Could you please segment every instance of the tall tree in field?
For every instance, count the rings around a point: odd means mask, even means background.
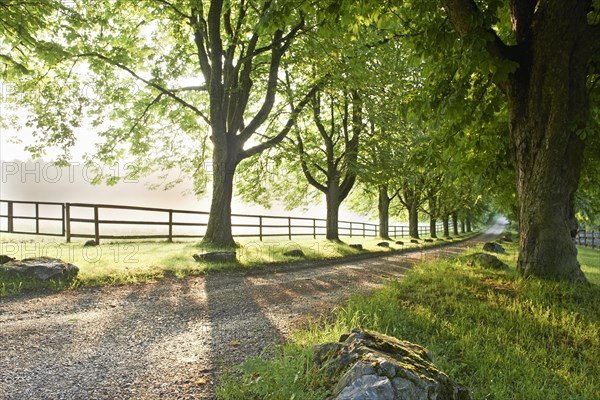
[[[473,0],[441,0],[455,31],[467,41],[479,40],[487,53],[486,66],[499,69],[511,62],[514,67],[509,74],[500,74],[496,81],[508,100],[510,137],[517,177],[517,188],[520,206],[519,220],[520,242],[518,269],[521,275],[574,280],[585,280],[577,260],[577,251],[572,238],[578,230],[575,215],[575,194],[579,181],[585,141],[582,134],[589,118],[588,79],[594,71],[591,64],[592,58],[598,61],[600,49],[600,13],[598,1],[530,0],[508,2],[513,34],[503,36],[492,27],[499,25],[497,15],[508,18],[498,2],[486,9]]]
[[[223,247],[234,246],[231,227],[231,207],[234,174],[240,162],[281,142],[290,130],[296,118],[317,88],[310,82],[299,88],[294,108],[284,115],[277,113],[277,124],[271,124],[279,90],[279,77],[282,61],[298,36],[316,24],[312,6],[303,1],[293,2],[238,0],[185,1],[150,0],[141,2],[97,0],[93,2],[73,1],[69,7],[70,15],[57,15],[59,29],[49,36],[59,49],[52,64],[40,65],[38,72],[27,81],[43,85],[43,97],[29,99],[42,137],[34,150],[42,151],[45,143],[74,142],[73,129],[62,121],[74,110],[90,105],[89,114],[97,115],[96,124],[111,123],[111,127],[100,134],[105,141],[99,145],[98,159],[114,160],[125,152],[137,156],[141,167],[160,159],[166,167],[181,164],[181,160],[189,160],[187,169],[195,173],[203,168],[205,146],[212,150],[212,204],[203,243]],[[93,96],[70,103],[58,88],[77,73],[93,87]],[[48,103],[53,105],[52,115],[48,111]],[[204,142],[207,130],[210,144]],[[125,142],[130,144],[129,149],[124,149]],[[57,89],[53,94],[50,83]]]

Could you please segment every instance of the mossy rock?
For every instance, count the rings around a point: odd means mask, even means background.
[[[342,400],[359,399],[417,399],[460,400],[473,398],[470,390],[452,380],[432,363],[432,354],[424,347],[376,332],[355,328],[349,333],[341,336],[339,342],[321,344],[314,347],[315,363],[332,382],[332,394],[328,399]]]
[[[503,262],[496,257],[490,254],[484,253],[476,253],[467,257],[467,265],[487,269],[501,270],[505,270],[509,268],[508,265]]]

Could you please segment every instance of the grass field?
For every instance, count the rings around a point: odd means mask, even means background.
[[[257,358],[244,363],[225,377],[217,393],[221,399],[251,398],[256,399],[323,399],[326,394],[323,378],[313,366],[311,346],[316,343],[337,340],[341,334],[357,326],[382,332],[426,346],[433,352],[435,364],[453,378],[471,388],[476,399],[494,399],[499,400],[600,399],[600,254],[598,250],[580,249],[580,263],[591,285],[539,281],[534,279],[522,280],[515,277],[516,245],[508,245],[508,255],[500,257],[511,266],[510,271],[490,271],[467,267],[463,257],[419,265],[400,280],[392,283],[370,296],[357,296],[335,311],[332,317],[310,323],[307,328],[297,331],[288,343],[277,348],[275,357],[268,360]]]
[[[82,286],[132,283],[150,281],[163,278],[167,275],[181,277],[225,268],[250,268],[273,263],[287,263],[304,259],[315,260],[340,258],[368,252],[386,252],[417,247],[425,247],[443,242],[412,244],[405,238],[405,245],[397,245],[391,240],[389,249],[377,246],[381,239],[356,237],[342,237],[341,243],[324,240],[302,239],[289,241],[287,237],[273,238],[264,241],[248,238],[240,238],[236,263],[200,263],[191,258],[193,254],[213,250],[203,248],[196,242],[172,242],[158,241],[136,242],[117,241],[92,247],[84,247],[82,241],[65,244],[63,239],[40,239],[32,236],[3,234],[0,243],[0,253],[19,259],[42,256],[54,257],[76,265],[80,268],[78,278],[72,282],[41,282],[28,279],[10,279],[0,274],[0,296],[15,294],[25,289],[44,287],[59,289]],[[299,248],[307,256],[303,258],[285,256],[284,252]],[[363,244],[363,251],[352,248],[348,244]],[[465,235],[461,238],[466,238],[473,235]]]

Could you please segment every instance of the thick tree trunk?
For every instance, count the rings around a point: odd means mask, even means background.
[[[409,236],[413,238],[419,238],[418,219],[418,208],[415,202],[408,207],[409,219]]]
[[[465,220],[463,219],[461,219],[460,223],[461,227],[460,225],[460,230],[461,234],[464,234],[466,230],[465,229]]]
[[[471,231],[472,233],[472,226],[471,217],[469,216],[467,216],[466,221],[466,232],[470,233]]]
[[[389,212],[390,198],[388,194],[388,190],[386,186],[380,186],[379,189],[378,201],[379,223],[379,236],[383,239],[389,239]]]
[[[547,0],[543,1],[511,1],[511,19],[516,41],[516,46],[505,46],[499,37],[490,38],[487,48],[493,58],[515,61],[518,67],[500,86],[506,94],[508,102],[510,139],[515,163],[519,201],[519,247],[518,271],[523,276],[535,276],[540,278],[586,281],[577,259],[577,251],[572,238],[577,229],[575,214],[574,195],[578,186],[584,147],[577,133],[588,124],[589,116],[588,94],[586,88],[589,64],[599,48],[598,27],[588,22],[592,1]],[[483,17],[475,3],[456,0],[444,0],[443,4],[457,32],[464,36],[492,32],[492,28],[481,24]]]
[[[453,236],[454,235],[459,235],[458,224],[458,216],[456,212],[452,214]]]
[[[202,245],[207,245],[212,247],[227,248],[235,247],[235,243],[232,236],[231,217],[231,206],[233,190],[233,179],[237,163],[233,160],[223,160],[223,154],[218,155],[216,149],[213,153],[213,185],[210,213],[205,235],[202,241]]]
[[[338,186],[338,182],[329,185],[326,195],[326,205],[327,209],[326,222],[326,239],[331,240],[339,241],[339,232],[338,228],[339,216],[339,208],[340,204]]]
[[[577,133],[587,122],[589,110],[586,88],[587,62],[581,51],[582,31],[586,23],[586,2],[570,2],[554,1],[544,4],[543,17],[535,21],[535,33],[530,49],[530,61],[519,68],[511,80],[507,90],[511,141],[516,162],[517,186],[520,207],[519,222],[520,249],[518,263],[518,270],[522,276],[586,281],[577,259],[577,251],[573,239],[577,229],[574,199],[578,185],[583,155],[584,145]]]
[[[444,237],[448,237],[450,236],[449,231],[449,215],[445,215],[442,220],[443,224],[443,235]]]

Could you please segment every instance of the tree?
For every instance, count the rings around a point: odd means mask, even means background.
[[[109,120],[112,126],[100,134],[104,140],[95,156],[104,162],[114,162],[127,152],[137,157],[139,173],[154,168],[188,163],[181,168],[198,176],[206,160],[197,156],[205,152],[204,143],[212,149],[212,203],[203,243],[221,247],[234,246],[231,228],[231,205],[234,175],[240,162],[281,142],[291,129],[297,117],[319,86],[312,82],[298,88],[296,106],[286,115],[277,114],[275,124],[272,113],[279,90],[279,75],[283,59],[298,36],[314,27],[316,23],[311,6],[304,2],[249,1],[243,0],[228,1],[218,0],[192,2],[159,0],[139,2],[99,1],[93,2],[74,2],[69,12],[76,17],[59,18],[59,25],[71,27],[67,31],[59,30],[52,39],[57,50],[53,62],[39,67],[26,84],[45,84],[43,96],[28,96],[22,104],[30,104],[36,116],[35,123],[43,133],[33,152],[42,152],[47,144],[65,142],[67,147],[74,143],[73,127],[61,122],[78,106],[71,101],[61,100],[60,84],[77,75],[93,85],[96,99],[79,99],[79,108],[91,104],[90,114],[98,115],[95,124],[101,125]],[[206,130],[210,131],[210,145],[203,141]],[[194,154],[190,157],[182,154],[184,145]],[[180,136],[186,136],[195,145],[189,146]],[[50,119],[47,110],[50,103],[54,105]],[[124,143],[130,143],[129,149],[123,149]],[[49,83],[57,90],[47,90]]]
[[[369,213],[373,212],[371,204],[377,200],[377,216],[379,224],[378,231],[380,238],[390,240],[389,231],[390,205],[399,195],[395,185],[395,178],[402,165],[402,155],[398,151],[398,131],[386,131],[371,121],[370,128],[370,135],[364,139],[359,150],[357,173],[362,190],[355,197],[351,203],[351,207],[357,211]],[[381,123],[385,124],[382,119]]]
[[[590,63],[600,49],[600,32],[598,3],[589,1],[567,2],[560,0],[532,1],[511,1],[509,5],[513,32],[502,40],[500,33],[492,28],[502,10],[499,2],[485,10],[473,0],[441,0],[455,31],[463,38],[471,42],[480,41],[487,55],[486,66],[499,69],[511,64],[508,74],[497,74],[497,84],[508,99],[510,137],[516,172],[520,208],[519,219],[520,247],[518,269],[521,275],[585,281],[577,259],[577,251],[572,238],[578,230],[575,217],[575,193],[578,186],[585,142],[579,135],[589,119],[588,81]]]
[[[338,216],[340,204],[348,195],[356,180],[356,166],[360,137],[363,129],[361,96],[357,90],[344,90],[340,93],[318,93],[311,101],[313,121],[320,139],[310,152],[307,148],[306,139],[300,130],[296,129],[296,143],[302,170],[308,182],[314,187],[325,194],[327,211],[326,226],[326,238],[330,240],[339,240],[338,223]],[[327,114],[323,116],[322,109],[325,104],[329,105]],[[323,102],[322,95],[326,97]]]

